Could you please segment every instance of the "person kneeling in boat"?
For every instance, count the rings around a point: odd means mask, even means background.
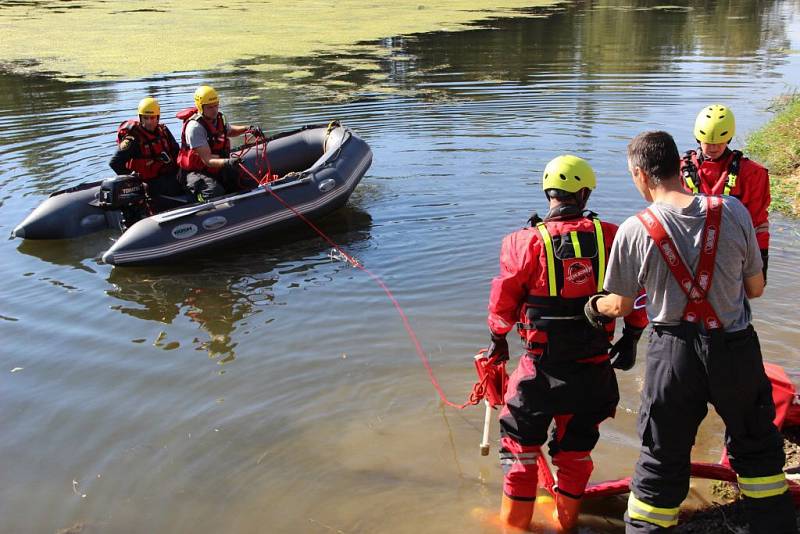
[[[205,201],[218,196],[243,189],[239,180],[239,158],[230,155],[231,144],[229,138],[240,136],[250,130],[263,137],[259,126],[246,126],[229,124],[219,109],[219,95],[211,86],[200,86],[194,93],[195,107],[180,111],[176,116],[183,120],[180,149],[177,160],[186,185],[199,201]]]
[[[128,120],[120,124],[117,133],[118,148],[108,164],[117,175],[137,174],[146,184],[148,195],[152,198],[155,210],[159,212],[176,204],[161,196],[183,195],[183,189],[177,179],[177,165],[178,145],[173,135],[165,125],[159,122],[160,116],[160,107],[156,98],[148,97],[140,101],[138,107],[138,120]]]
[[[599,438],[598,424],[615,414],[619,393],[614,368],[628,370],[634,365],[637,343],[648,320],[643,311],[632,312],[626,319],[622,337],[611,347],[615,325],[611,323],[600,333],[592,327],[583,314],[585,303],[602,288],[606,262],[617,229],[616,225],[600,221],[595,214],[584,210],[591,192],[596,186],[596,175],[587,161],[572,155],[562,155],[549,162],[543,173],[543,187],[550,209],[544,220],[535,215],[530,220],[532,225],[506,236],[501,245],[500,274],[492,280],[488,317],[491,339],[488,356],[508,361],[509,351],[506,335],[516,323],[526,349],[510,379],[500,417],[501,435],[500,459],[504,472],[501,519],[507,525],[527,530],[531,521],[538,484],[537,460],[553,420],[555,424],[549,445],[552,461],[558,472],[555,515],[564,529],[575,527],[581,500],[593,469],[591,453]]]

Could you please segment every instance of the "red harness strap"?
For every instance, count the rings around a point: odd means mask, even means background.
[[[721,226],[722,199],[717,196],[705,197],[707,212],[703,232],[700,255],[696,275],[693,276],[679,254],[675,244],[653,212],[648,207],[636,216],[642,223],[661,253],[669,269],[688,299],[683,315],[683,320],[694,323],[702,321],[708,331],[721,328],[722,324],[713,308],[706,298],[711,285]]]

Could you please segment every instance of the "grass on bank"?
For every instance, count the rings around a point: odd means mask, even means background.
[[[800,217],[800,93],[796,92],[780,98],[773,106],[776,113],[772,120],[749,137],[746,144],[746,155],[763,164],[769,169],[772,195],[771,211],[779,212],[796,217]]]

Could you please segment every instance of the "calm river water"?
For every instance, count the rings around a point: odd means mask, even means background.
[[[498,507],[502,475],[495,455],[478,455],[482,409],[443,409],[389,299],[365,274],[330,258],[330,247],[308,231],[278,242],[264,241],[166,268],[112,268],[98,260],[114,236],[108,233],[78,242],[0,241],[0,527],[2,533],[105,532],[355,533],[484,532],[472,510]],[[597,0],[531,11],[536,17],[503,18],[479,29],[388,38],[378,44],[386,53],[356,59],[379,67],[345,69],[330,56],[297,59],[312,76],[277,85],[268,69],[185,73],[131,81],[62,83],[46,77],[0,74],[0,230],[6,234],[52,190],[108,176],[116,125],[130,116],[142,95],[156,95],[173,133],[180,133],[172,113],[190,104],[194,87],[207,81],[221,92],[224,111],[233,122],[260,122],[270,133],[338,117],[368,141],[375,161],[347,207],[321,224],[333,239],[384,279],[406,311],[449,398],[463,402],[473,381],[472,354],[486,343],[485,308],[502,235],[524,225],[532,211],[545,209],[539,175],[549,159],[568,150],[589,159],[600,180],[589,207],[618,223],[644,205],[627,176],[624,154],[627,139],[645,128],[671,130],[683,150],[692,147],[691,123],[706,103],[725,102],[737,112],[739,147],[748,133],[769,119],[770,100],[800,84],[800,2],[688,1],[688,7],[666,7],[644,0]],[[753,306],[766,357],[798,376],[800,223],[774,215],[769,287]],[[635,423],[642,363],[620,377],[622,400],[616,419],[603,424],[593,480],[629,475],[637,454]],[[587,532],[619,532],[624,498],[594,503],[586,517]],[[713,461],[721,450],[721,425],[710,416],[698,439],[694,458]],[[688,504],[702,502],[706,493],[700,484]]]

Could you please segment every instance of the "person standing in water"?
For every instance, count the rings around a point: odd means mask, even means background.
[[[797,532],[795,512],[783,468],[785,460],[782,436],[773,423],[775,415],[771,384],[765,373],[758,337],[751,323],[749,300],[761,296],[765,287],[759,243],[748,209],[733,196],[695,196],[682,189],[679,152],[670,134],[658,130],[637,135],[628,145],[628,167],[635,185],[650,207],[622,223],[611,248],[604,288],[610,294],[591,297],[585,308],[586,316],[601,332],[613,318],[628,314],[642,288],[648,294],[646,311],[653,327],[648,344],[647,360],[638,427],[641,447],[632,482],[625,520],[627,534],[648,534],[668,531],[678,523],[679,507],[689,490],[690,454],[699,425],[705,417],[710,402],[725,423],[725,441],[753,534],[788,534]]]
[[[501,361],[510,359],[506,336],[516,325],[526,350],[510,379],[500,417],[501,435],[500,457],[504,478],[500,519],[506,525],[527,530],[533,514],[538,482],[537,461],[553,421],[549,451],[558,476],[555,515],[563,528],[568,529],[576,525],[583,494],[593,469],[591,453],[599,438],[598,424],[615,414],[619,394],[614,368],[629,370],[635,363],[637,343],[646,324],[644,312],[636,312],[626,317],[622,337],[611,347],[615,324],[609,322],[602,331],[597,331],[584,319],[583,308],[588,299],[602,289],[606,262],[617,226],[600,220],[594,213],[585,211],[587,201],[596,184],[595,172],[586,161],[573,155],[562,155],[549,162],[544,171],[542,185],[550,210],[543,220],[534,215],[529,226],[506,236],[502,243],[499,275],[492,280],[488,314],[491,343],[487,354]]]
[[[749,212],[755,229],[763,265],[762,271],[766,282],[770,239],[768,210],[771,202],[769,174],[767,169],[746,157],[738,150],[731,150],[729,146],[735,133],[735,118],[731,109],[720,104],[713,104],[702,109],[696,119],[694,127],[694,136],[700,147],[696,150],[687,151],[682,159],[682,177],[685,189],[694,194],[717,195],[730,195],[739,199]]]

